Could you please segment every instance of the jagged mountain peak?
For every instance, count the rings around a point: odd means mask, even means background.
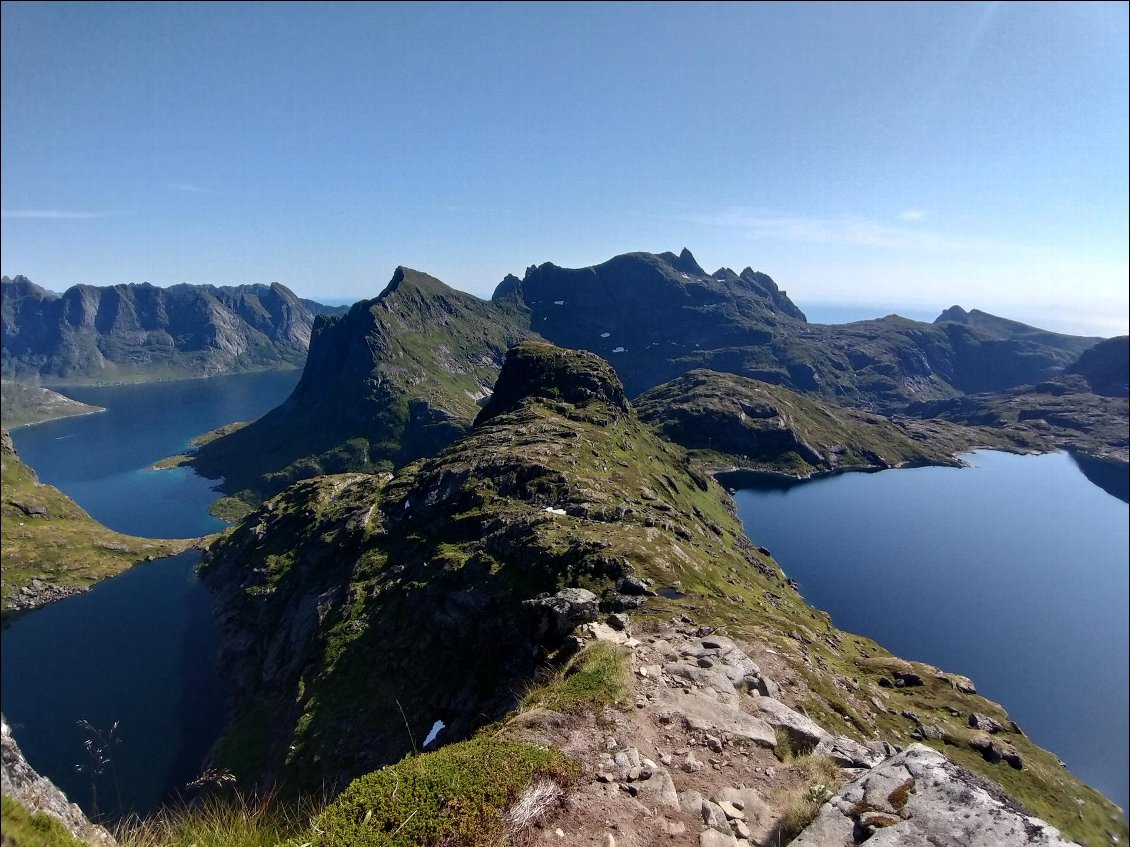
[[[958,305],[954,305],[943,311],[935,320],[934,323],[939,323],[945,321],[965,322],[968,318],[970,313]]]

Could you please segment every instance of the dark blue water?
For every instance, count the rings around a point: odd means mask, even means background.
[[[66,387],[58,390],[76,400],[106,408],[105,412],[44,423],[11,431],[19,456],[36,471],[41,481],[60,488],[100,522],[117,531],[140,536],[163,538],[192,537],[217,531],[224,525],[207,513],[207,506],[217,498],[213,483],[186,469],[151,471],[155,461],[187,449],[190,439],[225,423],[256,418],[283,401],[295,386],[301,371],[293,370],[192,380],[103,387]]]
[[[980,451],[969,458],[973,469],[929,468],[836,476],[802,483],[744,479],[735,498],[750,538],[768,547],[813,606],[829,611],[838,627],[866,635],[901,657],[923,661],[973,678],[981,694],[1002,704],[1034,741],[1058,754],[1075,774],[1127,809],[1128,781],[1128,504],[1088,481],[1066,453],[1034,457]]]
[[[199,776],[203,756],[221,732],[225,718],[224,693],[216,672],[216,634],[209,596],[193,574],[200,553],[191,552],[141,565],[94,587],[87,593],[23,615],[3,632],[2,692],[4,713],[29,762],[89,813],[112,815],[153,810],[169,792]],[[107,737],[115,722],[119,723],[108,751],[109,764],[95,777],[96,797],[92,790],[91,760],[83,746],[91,734],[78,726],[83,719]]]
[[[135,567],[83,594],[4,622],[1,706],[31,765],[57,783],[88,812],[115,816],[124,810],[145,813],[196,776],[225,719],[225,694],[216,673],[217,638],[208,594],[193,576],[199,553],[192,552]],[[300,376],[293,371],[141,385],[62,389],[70,397],[107,408],[107,412],[22,428],[11,433],[17,450],[43,481],[56,485],[106,525],[123,532],[152,537],[187,537],[215,531],[223,526],[205,511],[217,495],[212,483],[184,470],[151,472],[152,462],[185,449],[190,438],[229,421],[256,418],[285,398]],[[90,759],[83,745],[93,734],[78,727],[83,720],[106,737],[117,721],[106,767],[91,786]]]

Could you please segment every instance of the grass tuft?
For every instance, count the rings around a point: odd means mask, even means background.
[[[241,795],[216,795],[193,804],[166,807],[150,818],[128,820],[119,826],[116,836],[121,847],[255,847],[298,847],[307,840],[309,821],[318,808],[313,802],[281,803],[274,796],[251,798]]]
[[[583,708],[597,709],[624,702],[628,695],[629,660],[626,654],[615,644],[599,640],[584,649],[569,661],[563,669],[548,681],[532,687],[521,700],[520,711],[538,707],[559,711],[576,711]]]
[[[574,767],[556,750],[483,735],[408,759],[359,778],[313,822],[312,847],[427,847],[438,844],[465,847],[495,847],[520,825],[533,820],[573,777]]]

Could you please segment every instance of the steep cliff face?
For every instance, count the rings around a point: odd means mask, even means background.
[[[1130,336],[1120,336],[1103,341],[1082,353],[1077,361],[1068,369],[1069,373],[1079,374],[1083,376],[1094,393],[1105,396],[1127,398],[1130,394]]]
[[[304,377],[291,399],[249,428],[216,440],[200,451],[196,467],[207,475],[225,478],[224,490],[251,501],[318,473],[393,467],[433,453],[467,431],[477,411],[473,403],[487,396],[506,347],[524,338],[542,337],[564,347],[590,350],[610,361],[630,397],[696,369],[707,369],[765,382],[837,404],[887,413],[903,411],[912,402],[949,400],[969,391],[999,391],[1038,381],[1062,370],[1091,340],[1058,335],[975,312],[974,319],[926,324],[894,316],[842,326],[813,326],[768,276],[746,268],[740,275],[724,268],[708,276],[686,249],[680,254],[629,253],[590,268],[568,269],[549,264],[529,268],[522,280],[508,275],[488,303],[453,290],[423,273],[401,269],[378,299],[355,305],[347,316],[318,323]]]
[[[93,823],[48,779],[40,775],[29,765],[13,736],[6,720],[0,715],[0,788],[3,792],[4,810],[3,843],[15,847],[25,844],[56,844],[65,846],[94,845],[98,847],[116,847],[117,842],[104,828]]]
[[[1000,706],[978,696],[969,679],[898,659],[867,639],[841,632],[799,597],[768,552],[749,543],[721,488],[638,419],[610,365],[591,354],[528,341],[508,353],[492,398],[472,430],[437,456],[388,475],[344,474],[301,482],[267,503],[211,547],[200,575],[215,597],[224,638],[222,669],[233,688],[235,711],[218,759],[247,783],[285,782],[291,788],[343,787],[351,778],[401,759],[441,720],[443,744],[457,742],[523,704],[489,734],[555,747],[580,760],[582,777],[560,812],[562,829],[599,839],[608,819],[620,820],[628,844],[672,835],[671,844],[698,844],[701,824],[721,800],[743,802],[767,843],[786,829],[777,790],[812,789],[787,757],[813,751],[836,783],[847,778],[840,768],[870,767],[898,751],[880,742],[911,737],[945,750],[951,759],[999,783],[1039,815],[1070,832],[1093,834],[1119,830],[1117,811],[1021,733]],[[578,637],[618,644],[634,676],[615,708],[571,711],[536,693],[535,683],[586,642]],[[317,844],[354,843],[378,812],[349,799],[345,834],[314,836]],[[719,838],[748,837],[721,811]]]
[[[288,289],[278,284],[231,287],[180,285],[162,288],[146,284],[99,287],[79,285],[55,296],[21,276],[2,280],[3,324],[3,373],[5,378],[51,382],[208,376],[220,373],[300,365],[304,359],[314,317],[313,312]]]
[[[276,493],[290,483],[328,471],[390,469],[438,451],[468,431],[479,409],[479,402],[490,393],[507,348],[528,335],[524,311],[513,301],[490,303],[452,289],[431,276],[401,267],[378,298],[355,304],[345,316],[317,318],[303,375],[291,396],[283,404],[246,428],[202,447],[195,463],[198,471],[209,476],[223,476],[228,492],[251,491],[257,496]]]
[[[521,281],[509,276],[499,287],[496,297],[519,295],[530,310],[532,329],[557,344],[594,351],[612,362],[631,397],[697,367],[732,373],[858,406],[892,411],[913,400],[944,398],[968,391],[997,391],[1040,381],[1063,370],[1078,354],[1098,341],[1053,333],[976,311],[948,310],[933,325],[894,317],[840,326],[813,326],[767,275],[746,268],[740,275],[725,267],[708,276],[685,248],[681,254],[629,253],[588,268],[568,269],[549,264],[529,268]]]

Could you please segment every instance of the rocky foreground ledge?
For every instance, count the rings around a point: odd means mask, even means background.
[[[533,708],[511,719],[506,731],[516,739],[557,748],[582,764],[583,776],[533,830],[533,845],[586,844],[621,847],[663,844],[708,847],[763,847],[789,843],[803,847],[849,847],[860,843],[922,847],[1076,845],[1048,823],[1033,816],[993,782],[954,763],[943,753],[916,742],[903,749],[883,741],[860,742],[829,731],[785,702],[790,694],[769,675],[769,662],[782,672],[771,649],[738,643],[680,616],[633,634],[629,616],[617,613],[607,620],[580,624],[577,643],[612,642],[630,654],[631,682],[625,708],[582,717]],[[553,607],[568,606],[583,616],[583,600],[574,592]],[[1109,843],[1121,843],[1112,826]],[[755,663],[750,651],[766,659]]]
[[[0,716],[0,787],[5,798],[15,801],[34,817],[47,815],[52,821],[35,827],[39,833],[58,831],[58,826],[80,841],[100,847],[116,847],[117,841],[102,827],[91,823],[76,804],[72,803],[49,779],[39,774],[29,765],[12,735],[7,720]],[[6,809],[3,845],[20,844],[18,837],[9,831],[9,821]]]

